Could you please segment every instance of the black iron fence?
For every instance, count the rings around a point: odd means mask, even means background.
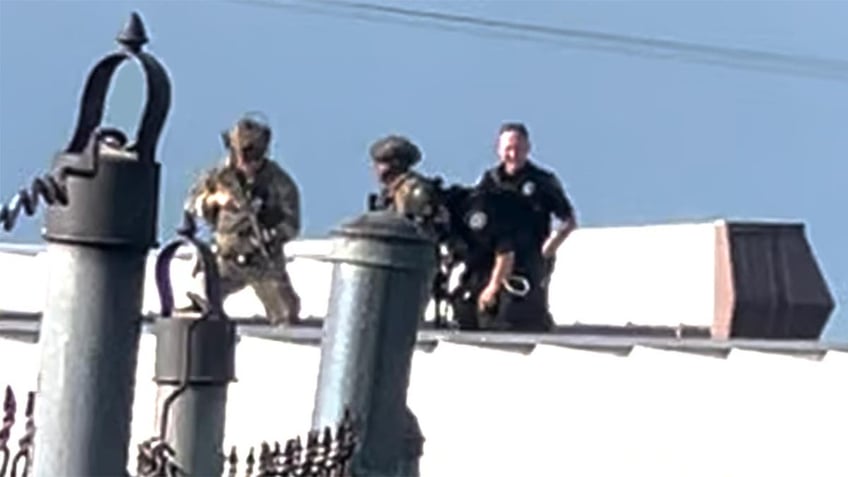
[[[241,455],[234,445],[226,458],[227,464],[221,477],[347,477],[351,476],[350,463],[356,444],[356,438],[351,414],[348,410],[337,426],[308,432],[305,441],[299,435],[283,444],[263,442],[258,447],[250,447]],[[3,418],[0,430],[0,477],[30,477],[34,452],[34,437],[35,433],[34,412],[35,392],[28,392],[25,413],[25,432],[17,441],[17,451],[10,448],[11,435],[17,416],[18,403],[12,387],[7,385],[3,405]],[[189,475],[181,469],[174,451],[160,438],[152,438],[138,445],[136,477],[181,477]]]
[[[34,404],[35,392],[28,392],[25,413],[26,422],[24,435],[18,439],[17,451],[13,451],[9,446],[12,429],[16,421],[17,413],[17,401],[12,388],[7,385],[3,405],[3,413],[2,428],[0,428],[0,477],[25,477],[29,475],[32,467],[35,429],[34,420]]]
[[[284,444],[263,442],[258,448],[250,447],[245,456],[240,458],[237,447],[232,447],[227,458],[227,465],[222,477],[347,477],[351,475],[350,464],[356,442],[351,414],[346,412],[343,419],[335,428],[325,427],[323,431],[313,430],[308,433],[305,445],[300,435],[288,441]],[[180,467],[173,449],[156,437],[139,445],[137,477],[175,477],[187,475]]]
[[[271,445],[266,442],[261,443],[257,457],[254,447],[249,449],[242,466],[236,448],[232,448],[228,458],[227,477],[243,476],[248,477],[346,477],[350,475],[350,462],[356,442],[350,413],[346,412],[343,419],[335,429],[326,426],[321,433],[315,429],[309,432],[304,446],[300,436],[290,440],[282,447],[278,441]]]

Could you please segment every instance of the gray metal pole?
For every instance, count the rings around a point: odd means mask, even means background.
[[[75,133],[70,145],[56,159],[55,169],[73,172],[65,177],[68,205],[54,205],[46,210],[46,226],[43,235],[47,242],[48,265],[47,294],[40,335],[41,363],[37,393],[35,447],[33,472],[36,477],[75,476],[118,476],[126,474],[146,260],[150,248],[156,244],[160,166],[155,160],[155,150],[170,105],[170,85],[164,68],[153,57],[140,51],[147,39],[141,20],[135,13],[117,39],[124,49],[106,57],[95,66],[86,83]],[[142,64],[148,80],[147,104],[134,143],[129,145],[126,136],[118,130],[98,131],[109,83],[119,64],[132,57]]]
[[[418,461],[422,454],[423,438],[416,419],[405,403],[417,330],[429,297],[431,281],[436,269],[434,243],[423,236],[412,223],[390,212],[369,212],[335,230],[334,265],[330,303],[324,330],[320,369],[312,423],[314,429],[337,425],[347,407],[351,411],[358,445],[352,460],[352,471],[357,477],[396,476],[418,476]]]
[[[158,323],[156,367],[155,380],[159,386],[157,400],[157,414],[165,442],[173,449],[176,463],[188,476],[222,476],[225,457],[223,448],[228,384],[234,377],[235,323],[219,320],[209,317],[198,320],[178,318]],[[187,346],[192,348],[191,369],[188,376],[184,376],[185,355]],[[189,331],[194,323],[194,330]]]
[[[223,448],[228,384],[235,379],[235,366],[236,325],[224,313],[214,256],[207,246],[196,240],[188,238],[201,257],[206,283],[206,309],[201,317],[171,318],[173,299],[169,278],[170,262],[182,242],[177,241],[162,249],[157,264],[157,284],[162,305],[162,317],[156,321],[157,346],[156,351],[155,380],[158,386],[157,411],[160,438],[173,450],[175,463],[188,476],[221,476],[223,471],[225,456]]]
[[[48,248],[49,268],[47,286],[49,297],[41,328],[41,366],[37,391],[34,476],[81,475],[121,475],[127,465],[129,437],[130,414],[133,398],[139,332],[138,317],[141,306],[140,295],[135,291],[143,285],[145,258],[117,250],[111,251],[52,243]]]

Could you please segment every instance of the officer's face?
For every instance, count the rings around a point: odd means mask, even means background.
[[[239,169],[247,175],[252,176],[256,174],[261,165],[261,157],[248,150],[238,151],[235,153],[236,158],[236,164]]]
[[[394,166],[390,162],[376,161],[373,164],[374,170],[378,180],[382,182],[387,180],[394,171]]]
[[[526,162],[530,147],[528,141],[520,134],[514,131],[506,131],[500,135],[497,148],[500,161],[511,166],[521,166]]]

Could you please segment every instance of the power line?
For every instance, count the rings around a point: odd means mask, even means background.
[[[626,44],[678,52],[711,54],[744,59],[757,59],[790,62],[820,66],[848,69],[848,61],[835,60],[731,47],[721,47],[678,41],[649,38],[585,30],[570,29],[516,22],[505,21],[431,11],[417,10],[366,3],[341,0],[308,0],[314,3],[414,17],[426,18],[440,21],[537,33],[556,36],[606,42],[616,44]]]
[[[427,24],[418,21],[406,20],[402,18],[387,18],[364,12],[349,11],[343,12],[329,10],[325,6],[307,5],[300,3],[293,3],[274,0],[222,0],[226,2],[241,5],[246,5],[293,11],[298,13],[311,14],[318,16],[346,19],[353,19],[389,25],[403,25],[426,28],[440,31],[459,32],[487,38],[507,38],[540,42],[559,45],[560,43],[546,39],[508,32],[493,32],[469,30],[465,28],[435,23]]]
[[[562,39],[541,37],[526,33],[503,31],[492,31],[468,29],[467,27],[431,22],[429,23],[396,17],[377,16],[372,13],[355,11],[335,11],[320,5],[306,5],[296,0],[292,0],[296,3],[274,0],[223,0],[229,3],[292,11],[300,13],[336,18],[361,20],[369,22],[391,25],[404,25],[442,31],[457,32],[492,39],[511,39],[558,46],[572,46],[587,50],[608,51],[653,58],[659,57],[659,54],[624,46],[612,46],[597,44],[570,45]]]
[[[795,76],[803,76],[848,81],[848,61],[743,48],[708,45],[689,42],[633,36],[596,31],[564,28],[415,9],[344,0],[310,0],[306,1],[258,0],[227,0],[231,3],[267,7],[320,15],[382,23],[397,24],[466,33],[491,37],[551,44],[570,48],[594,50],[666,60],[692,62]]]

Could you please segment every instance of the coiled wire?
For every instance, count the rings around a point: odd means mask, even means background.
[[[15,226],[19,215],[22,210],[28,216],[33,216],[38,207],[40,197],[49,207],[56,204],[67,205],[68,201],[66,178],[57,173],[50,173],[33,179],[28,189],[22,188],[12,199],[8,204],[4,204],[0,210],[0,221],[5,232],[10,232]]]
[[[92,177],[96,175],[99,166],[100,144],[109,139],[113,148],[115,144],[123,147],[127,141],[126,136],[119,130],[112,128],[104,128],[93,132],[88,154],[84,153],[80,155],[66,154],[61,157],[63,163],[47,174],[32,180],[29,188],[23,188],[7,203],[0,206],[0,223],[5,231],[9,232],[16,226],[18,218],[22,210],[27,216],[33,216],[39,207],[40,200],[51,206],[58,204],[63,206],[69,203],[67,181],[70,176]]]

